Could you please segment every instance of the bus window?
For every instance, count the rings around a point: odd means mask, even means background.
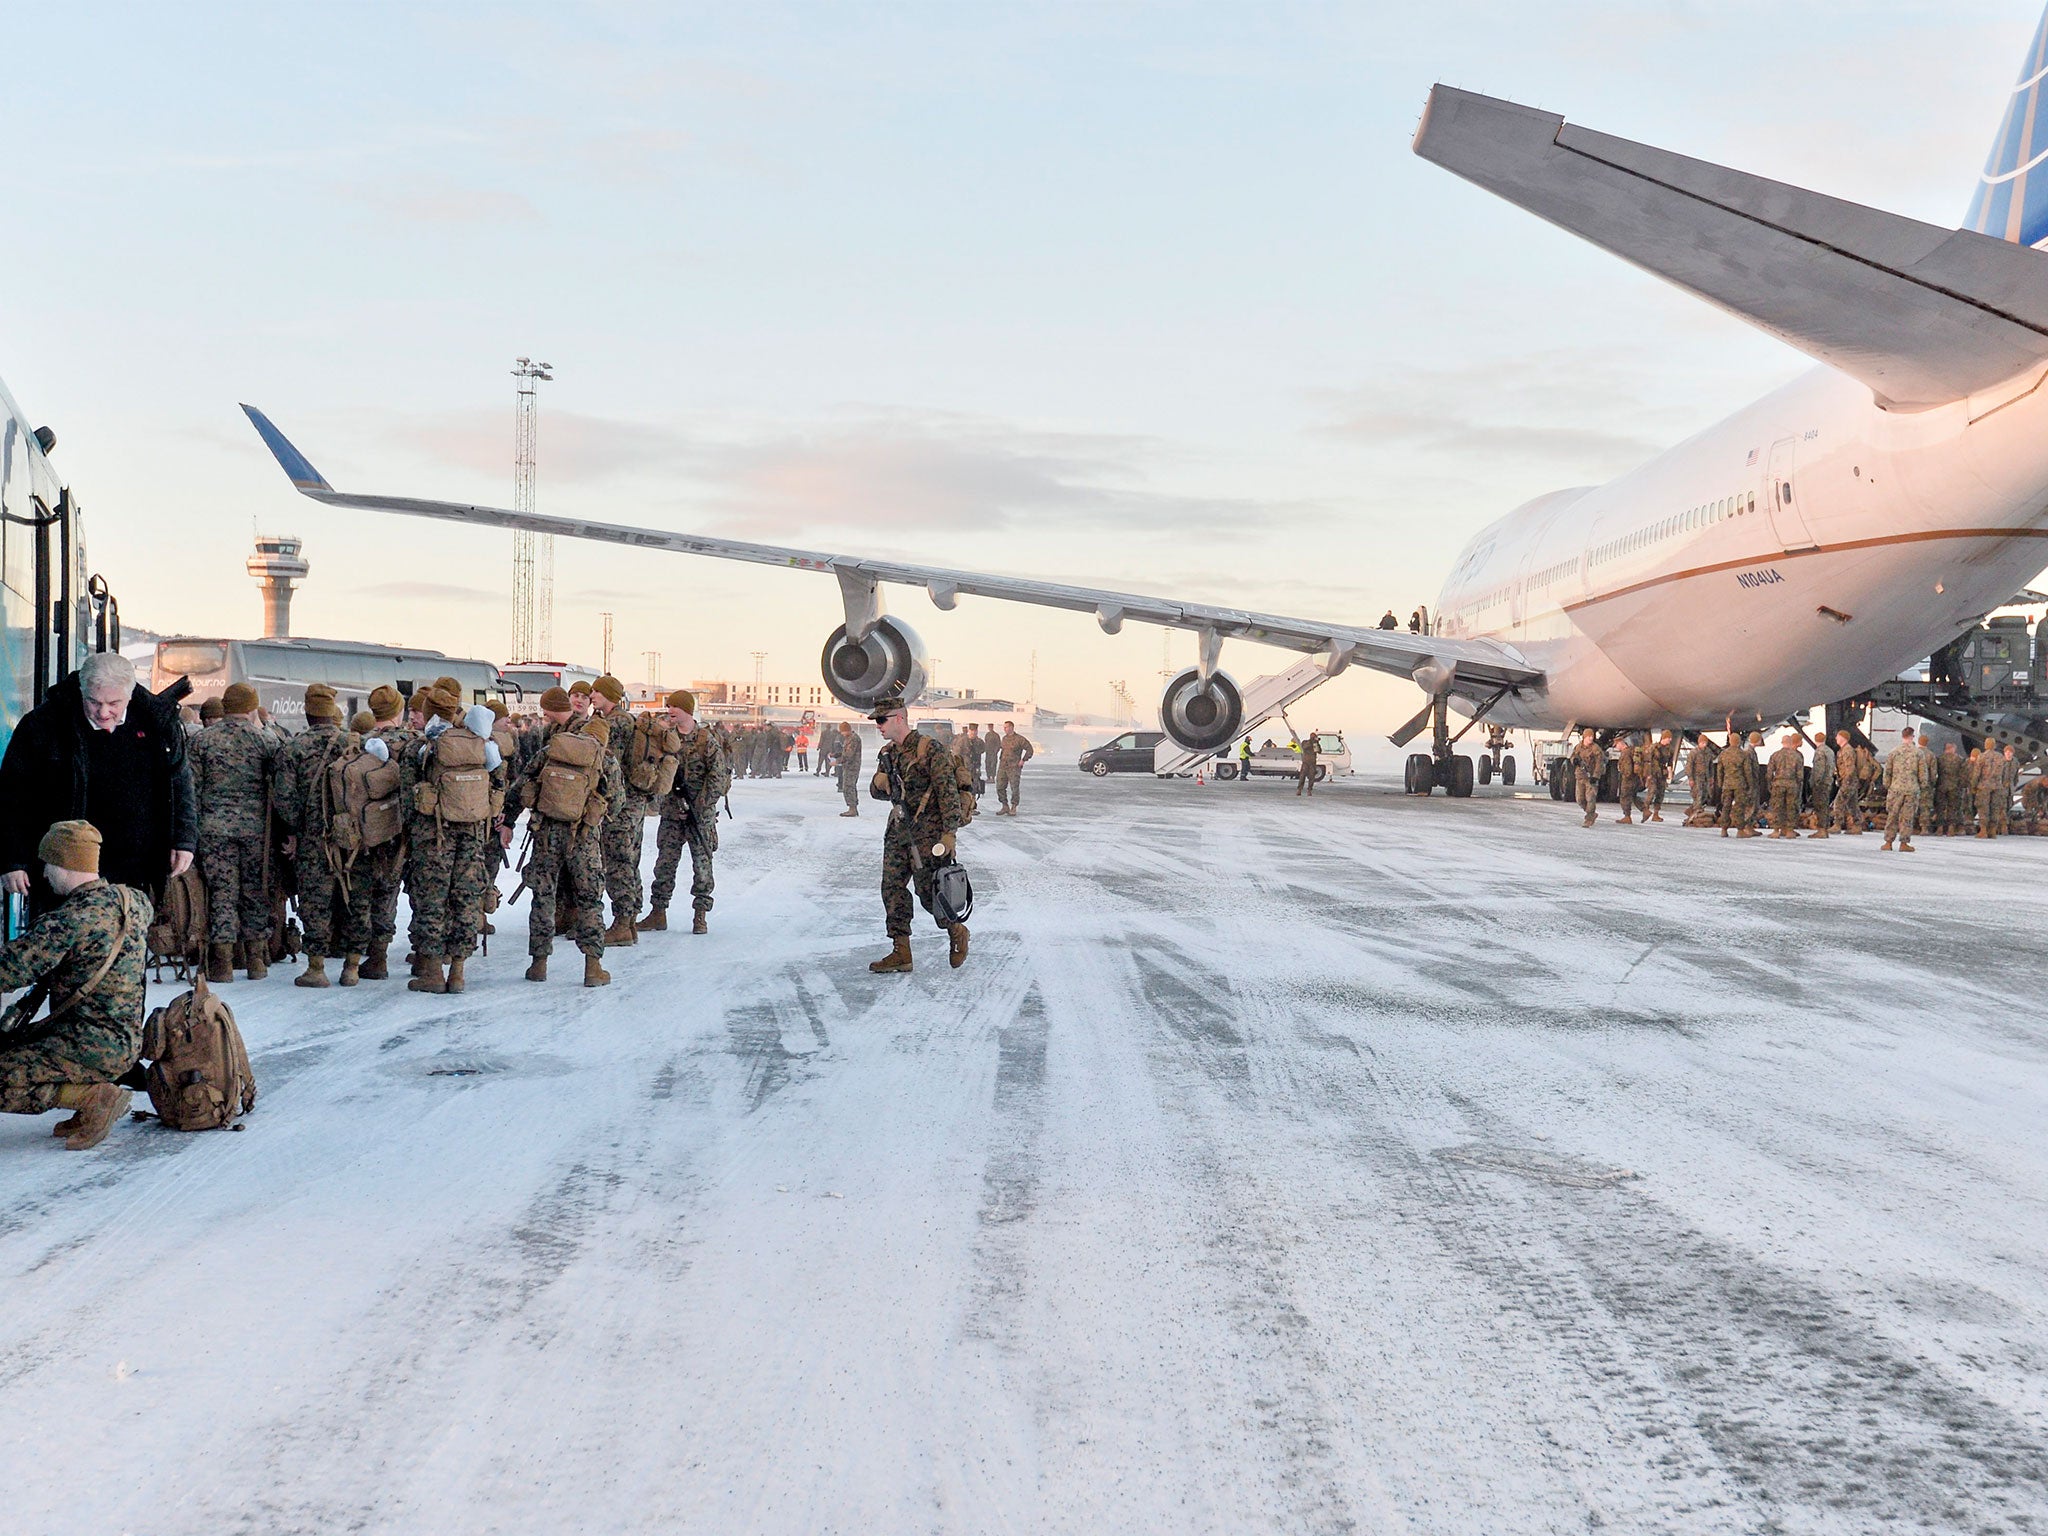
[[[224,642],[204,641],[165,641],[158,644],[156,660],[159,672],[169,678],[186,675],[196,678],[211,677],[223,671],[227,662],[227,646]]]

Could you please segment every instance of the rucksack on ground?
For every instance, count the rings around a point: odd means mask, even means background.
[[[534,808],[539,815],[551,820],[575,823],[582,819],[601,776],[606,746],[598,737],[576,731],[558,730],[547,740]]]
[[[157,1117],[172,1130],[195,1131],[225,1128],[253,1109],[257,1089],[246,1049],[229,1007],[209,988],[202,973],[195,975],[193,988],[151,1014],[145,1024],[141,1049],[148,1095]]]
[[[207,893],[197,863],[167,880],[162,901],[157,907],[146,936],[150,965],[159,970],[168,967],[180,976],[203,957],[208,938]]]

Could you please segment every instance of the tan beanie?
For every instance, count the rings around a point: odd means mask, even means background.
[[[199,707],[199,717],[203,724],[221,720],[224,712],[220,696],[213,696],[203,701]]]
[[[431,686],[438,691],[449,695],[455,699],[459,704],[463,695],[463,688],[458,680],[451,676],[445,675],[436,679]]]
[[[676,690],[668,695],[665,701],[667,707],[695,715],[696,701],[693,693],[688,690]]]
[[[539,698],[539,706],[543,711],[564,712],[571,708],[571,697],[569,692],[558,686],[552,686],[543,691]]]
[[[605,697],[613,704],[623,703],[627,694],[624,685],[616,678],[608,674],[598,678],[591,686],[592,691]]]
[[[425,693],[425,706],[428,713],[450,721],[456,720],[461,713],[462,707],[459,694],[444,690],[438,683]]]
[[[502,699],[493,698],[486,701],[486,705],[497,720],[504,720],[509,718],[509,710]]]
[[[304,710],[309,721],[317,719],[340,721],[341,715],[335,692],[329,685],[315,683],[306,688],[304,698]]]
[[[397,718],[403,706],[403,699],[395,687],[386,684],[373,688],[368,697],[369,709],[377,722],[387,722]]]
[[[588,682],[579,680],[568,687],[568,692],[572,695],[588,695],[592,690],[592,685]]]
[[[44,864],[74,872],[97,875],[100,867],[101,834],[89,821],[73,819],[56,822],[45,833],[38,846],[38,857]]]
[[[369,710],[361,710],[348,719],[347,726],[350,731],[359,734],[367,734],[374,730],[377,722]]]
[[[236,683],[228,686],[223,692],[220,699],[222,710],[228,714],[246,714],[254,711],[258,705],[258,695],[254,687],[246,683]]]

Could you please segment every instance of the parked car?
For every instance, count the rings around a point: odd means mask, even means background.
[[[1166,738],[1161,731],[1132,731],[1083,752],[1078,759],[1078,767],[1099,777],[1115,772],[1154,772],[1155,748]]]
[[[1250,762],[1250,776],[1299,777],[1301,754],[1295,746],[1274,744],[1269,741],[1256,750]],[[1341,732],[1317,732],[1318,753],[1317,782],[1322,782],[1334,775],[1352,773],[1352,759]],[[1235,746],[1217,752],[1214,773],[1219,780],[1236,780],[1241,769]]]

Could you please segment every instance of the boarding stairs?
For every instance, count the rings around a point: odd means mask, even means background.
[[[1308,657],[1284,671],[1256,679],[1242,689],[1244,717],[1232,742],[1220,749],[1192,750],[1183,748],[1170,737],[1163,738],[1156,747],[1154,771],[1159,777],[1189,776],[1216,755],[1217,750],[1227,750],[1329,678],[1322,657]]]

